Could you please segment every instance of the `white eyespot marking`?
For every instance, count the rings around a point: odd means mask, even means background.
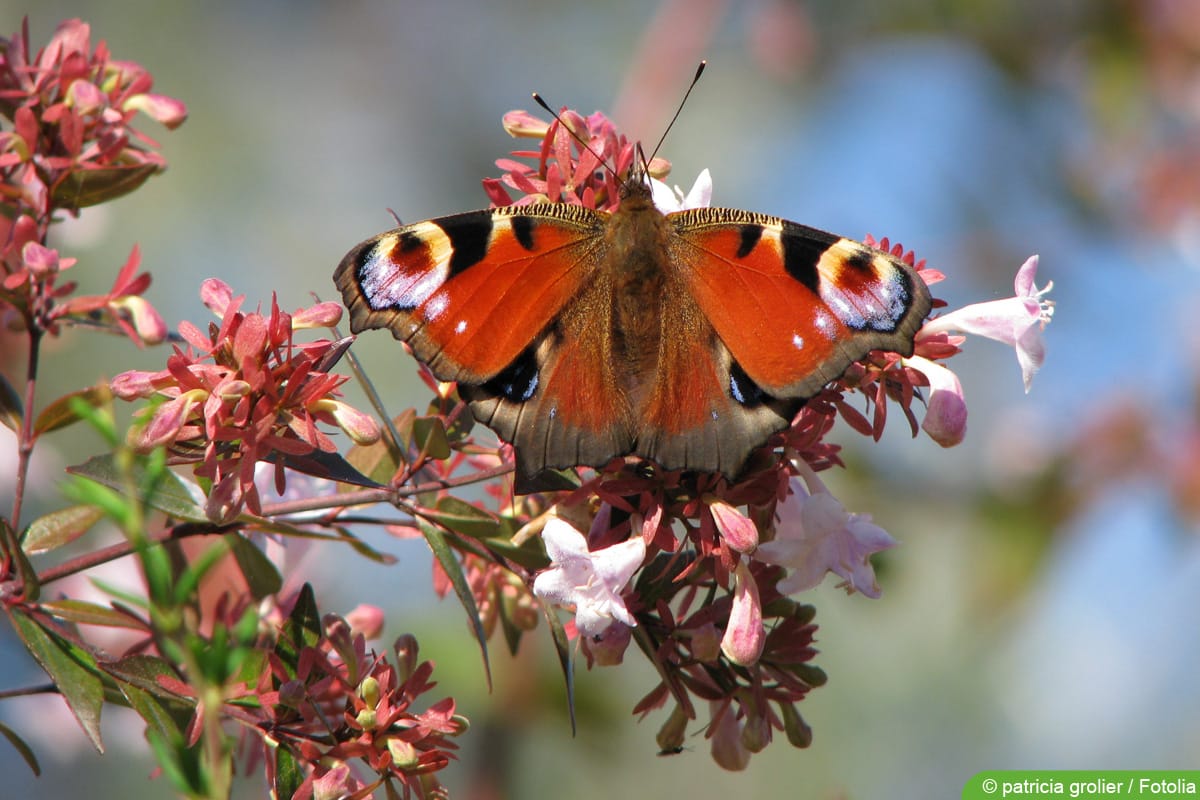
[[[712,420],[717,421],[719,417],[719,413],[716,409],[712,409],[710,413],[711,415]]]
[[[794,347],[798,350],[802,350],[804,346],[804,342],[803,337],[798,334],[799,333],[794,333],[792,339],[792,343]]]
[[[373,309],[379,310],[391,308],[412,309],[422,304],[444,284],[449,275],[449,260],[452,250],[449,238],[435,224],[427,223],[410,228],[406,234],[383,236],[363,258],[358,272],[359,286]],[[425,245],[413,252],[421,254],[415,263],[404,263],[405,253],[402,241],[410,241]]]
[[[463,319],[459,320],[454,329],[456,334],[461,334],[468,328],[467,320]]]
[[[549,410],[549,416],[551,420],[555,419],[557,415],[557,409],[556,405],[552,405]]]

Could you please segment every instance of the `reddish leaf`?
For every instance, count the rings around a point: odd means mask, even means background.
[[[34,433],[38,435],[65,427],[81,419],[71,407],[71,399],[78,397],[94,408],[98,407],[112,397],[106,386],[94,386],[62,396],[50,403],[37,417],[34,424]]]
[[[22,546],[27,555],[47,552],[77,539],[89,530],[105,513],[95,506],[85,505],[77,505],[64,508],[45,515],[33,521],[25,532],[22,542]]]

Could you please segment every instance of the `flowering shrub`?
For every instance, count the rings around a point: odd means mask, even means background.
[[[960,383],[946,365],[970,333],[1014,345],[1027,387],[1043,356],[1040,334],[1053,309],[1035,283],[1036,256],[1019,269],[1016,297],[935,316],[917,334],[913,356],[873,351],[806,404],[790,428],[769,440],[737,482],[715,474],[648,471],[633,458],[608,469],[566,471],[560,491],[513,495],[510,447],[475,438],[456,389],[419,368],[435,399],[429,413],[377,414],[354,410],[338,394],[347,377],[333,373],[350,342],[305,333],[338,324],[342,308],[330,302],[286,314],[275,301],[254,308],[220,280],[204,281],[199,295],[217,319],[203,327],[183,321],[173,335],[143,295],[150,285],[135,248],[106,296],[80,297],[59,276],[77,263],[47,245],[56,219],[135,189],[164,166],[153,142],[130,125],[140,112],[172,128],[187,117],[183,103],[150,92],[151,76],[138,65],[112,60],[102,42],[92,49],[88,25],[74,19],[62,24],[47,47],[31,55],[28,31],[0,42],[0,169],[4,176],[0,228],[0,311],[28,342],[24,391],[0,384],[0,416],[16,433],[18,462],[13,506],[0,521],[0,601],[10,622],[98,748],[100,708],[118,695],[146,720],[148,738],[164,773],[188,796],[228,797],[237,752],[254,752],[276,797],[445,796],[435,775],[453,759],[454,739],[468,727],[449,697],[426,704],[434,665],[418,661],[416,640],[402,635],[386,657],[367,647],[381,623],[369,608],[347,619],[320,613],[312,587],[284,591],[280,573],[257,545],[262,533],[344,543],[383,559],[340,523],[346,509],[384,502],[406,514],[376,520],[396,535],[422,535],[435,556],[436,589],[459,597],[483,651],[499,626],[511,648],[544,617],[566,671],[577,648],[589,667],[621,665],[632,642],[660,676],[632,710],[641,716],[667,707],[655,746],[677,752],[693,724],[710,741],[712,758],[725,769],[741,769],[780,732],[797,748],[813,739],[797,705],[826,678],[814,661],[815,609],[798,596],[834,574],[848,593],[882,594],[869,558],[896,543],[869,515],[846,511],[818,474],[840,464],[841,446],[828,438],[838,417],[859,434],[879,438],[892,408],[944,447],[965,435],[966,407]],[[503,177],[483,181],[493,205],[560,202],[612,210],[634,162],[634,147],[605,116],[564,111],[557,122],[511,111],[504,128],[538,144],[497,162]],[[77,320],[118,330],[140,345],[170,342],[163,370],[125,372],[107,383],[36,408],[39,343]],[[111,451],[73,468],[65,489],[75,504],[32,521],[22,518],[30,454],[46,431],[83,422],[103,434]],[[116,557],[136,558],[146,591],[135,603],[43,599],[42,587]],[[126,544],[75,556],[37,572],[27,557],[79,540],[102,518],[125,534]],[[662,209],[708,205],[713,185],[707,170],[687,195],[655,181],[654,200]],[[300,478],[347,484],[346,490],[267,503],[267,490],[301,486]],[[245,590],[202,602],[201,581],[219,568],[236,570]],[[126,629],[134,641],[116,657],[105,653],[87,635],[94,625]],[[112,397],[143,403],[129,432],[116,429]],[[210,544],[189,560],[171,557],[163,545],[201,535]],[[928,285],[943,278],[887,239],[870,243],[916,266]],[[458,495],[459,487],[484,482],[488,500],[471,504]],[[39,762],[14,729],[0,728],[37,771]],[[649,174],[664,179],[671,165],[656,158]],[[333,430],[345,432],[353,444],[341,453]]]

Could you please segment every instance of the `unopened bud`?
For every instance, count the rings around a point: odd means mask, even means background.
[[[677,704],[656,735],[656,742],[662,752],[671,752],[682,746],[685,739],[686,729],[689,720],[686,711]]]

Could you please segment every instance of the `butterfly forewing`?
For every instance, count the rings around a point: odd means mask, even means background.
[[[673,262],[684,277],[696,301],[741,370],[760,390],[775,398],[808,398],[841,375],[849,364],[876,348],[911,354],[913,336],[930,308],[928,289],[912,267],[887,254],[851,240],[777,218],[730,209],[706,208],[669,215],[678,235],[673,241]]]
[[[395,337],[410,343],[417,358],[428,364],[438,378],[473,383],[486,383],[512,364],[546,330],[568,302],[575,297],[593,269],[596,233],[603,230],[603,216],[586,209],[559,204],[474,212],[407,225],[365,241],[343,258],[334,279],[351,314],[351,329],[389,328]]]

